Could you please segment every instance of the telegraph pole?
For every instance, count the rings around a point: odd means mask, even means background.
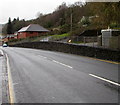
[[[72,26],[73,22],[72,17],[73,19],[73,14],[71,12],[71,30],[70,28],[72,34]]]

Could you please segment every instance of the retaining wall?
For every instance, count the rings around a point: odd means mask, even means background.
[[[91,47],[87,46],[77,45],[65,43],[55,42],[24,42],[26,43],[22,43],[13,45],[9,45],[9,46],[14,47],[20,47],[31,48],[40,49],[53,51],[57,51],[67,53],[80,55],[84,56],[93,57],[101,59],[109,60],[114,61],[118,61],[119,63],[120,59],[120,51],[108,49],[98,48]]]

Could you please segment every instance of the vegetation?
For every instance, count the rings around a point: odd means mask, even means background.
[[[63,33],[65,34],[56,35],[52,35],[50,39],[48,40],[56,41],[57,40],[58,41],[64,39],[65,39],[71,35],[68,33]]]
[[[2,30],[3,26],[4,25],[0,24],[0,36],[2,34]]]
[[[25,42],[34,42],[42,40],[47,37],[50,37],[50,39],[48,40],[53,41],[64,39],[68,37],[69,37],[70,34],[66,33],[65,34],[55,35],[45,35],[41,36],[40,34],[40,36],[36,36],[28,37],[24,39],[13,39],[9,40],[9,44],[13,44]]]
[[[4,34],[11,33],[8,27],[12,24],[12,33],[16,32],[17,31],[21,28],[28,25],[29,24],[39,24],[46,28],[47,28],[52,31],[48,34],[54,35],[52,34],[62,34],[71,32],[71,35],[78,35],[85,30],[92,29],[99,29],[108,28],[108,26],[112,28],[116,28],[119,29],[120,27],[120,2],[90,2],[84,3],[78,2],[74,3],[74,4],[67,6],[66,3],[62,3],[61,5],[56,8],[56,10],[49,14],[45,14],[39,13],[38,17],[35,19],[27,21],[23,20],[19,20],[19,18],[16,18],[10,23],[10,21],[4,26],[3,31]]]
[[[11,21],[11,19],[10,17],[7,25],[7,34],[12,34],[13,33],[13,29]]]

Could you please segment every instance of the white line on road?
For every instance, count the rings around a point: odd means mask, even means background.
[[[47,59],[47,57],[39,55],[41,57]]]
[[[62,63],[55,60],[51,60],[54,62],[62,65],[72,69],[73,67],[70,66]]]
[[[110,80],[108,80],[104,78],[97,76],[93,74],[88,74],[91,76],[99,79],[107,82],[115,85],[120,86],[120,84],[112,81]]]
[[[48,58],[46,57],[42,57],[46,59]]]
[[[0,51],[3,56],[4,54],[2,50],[1,49]]]
[[[17,83],[13,83],[14,86],[19,84]]]

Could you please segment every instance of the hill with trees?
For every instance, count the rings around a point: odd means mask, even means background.
[[[56,34],[71,33],[71,35],[78,35],[85,30],[94,29],[99,29],[108,28],[108,26],[112,28],[120,28],[120,2],[89,2],[85,3],[77,2],[69,6],[65,4],[67,3],[63,3],[56,8],[57,9],[52,12],[54,13],[46,14],[39,13],[37,18],[27,21],[23,20],[19,20],[19,18],[15,18],[11,21],[11,25],[9,25],[10,21],[9,19],[8,23],[4,26],[3,31],[4,35],[8,34],[8,27],[10,28],[11,26],[11,33],[13,33],[17,31],[21,28],[28,25],[29,24],[39,24],[44,27],[52,31],[48,34]]]
[[[2,34],[2,30],[3,26],[4,25],[0,24],[0,34]]]

